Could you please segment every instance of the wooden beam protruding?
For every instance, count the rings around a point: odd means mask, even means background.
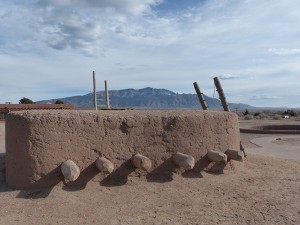
[[[110,109],[110,104],[108,90],[108,84],[107,80],[104,81],[105,85],[105,89],[106,103],[107,109]]]
[[[96,86],[96,82],[95,71],[93,71],[93,87],[94,101],[94,107],[96,111],[97,109],[97,95]]]
[[[228,111],[228,112],[230,111],[226,98],[224,93],[220,82],[217,76],[216,78],[215,76],[214,80],[215,86],[219,95],[219,97],[221,101],[224,111]]]
[[[194,82],[193,84],[199,100],[201,105],[203,109],[204,110],[208,110],[208,108],[206,102],[204,98],[203,93],[201,93],[200,89],[197,83],[198,82]]]

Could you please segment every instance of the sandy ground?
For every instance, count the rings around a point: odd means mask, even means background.
[[[244,164],[236,163],[227,165],[223,174],[217,175],[205,172],[197,175],[188,173],[185,177],[177,174],[173,174],[173,180],[163,179],[147,180],[143,177],[130,177],[126,184],[110,183],[102,185],[94,181],[89,182],[86,187],[71,189],[61,184],[46,190],[25,191],[11,190],[5,185],[4,168],[5,154],[0,152],[0,224],[136,224],[266,224],[299,224],[300,218],[300,160],[289,160],[277,157],[263,156],[263,154],[271,155],[261,150],[262,155],[249,153],[249,154]],[[271,143],[280,146],[283,152],[290,146],[298,146],[298,138],[286,137],[276,140],[276,135],[241,134],[243,145],[249,150],[259,148],[256,143],[250,143],[253,139],[265,137],[272,137]],[[0,121],[0,150],[4,151],[4,125]]]

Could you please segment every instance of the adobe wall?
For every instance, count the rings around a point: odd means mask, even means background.
[[[9,113],[6,119],[6,177],[8,185],[13,188],[22,189],[28,189],[46,187],[56,184],[62,180],[60,169],[61,163],[69,159],[73,160],[79,167],[81,171],[80,180],[87,182],[92,179],[102,182],[107,175],[102,174],[95,169],[94,163],[99,155],[104,156],[115,164],[115,171],[111,175],[111,179],[137,173],[145,175],[142,171],[134,170],[129,162],[133,154],[139,153],[151,159],[153,164],[152,173],[165,171],[172,164],[168,164],[173,153],[180,152],[192,155],[197,162],[205,158],[208,150],[213,150],[224,152],[228,149],[240,149],[240,137],[238,119],[237,114],[226,112],[191,110],[148,110],[110,111],[78,111],[74,110],[62,111],[45,110],[41,111],[32,110]]]

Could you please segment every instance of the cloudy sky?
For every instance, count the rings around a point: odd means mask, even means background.
[[[203,93],[213,97],[214,90],[213,77],[219,76],[228,101],[250,104],[256,106],[275,106],[300,107],[300,4],[298,0],[121,0],[0,0],[0,103],[11,102],[16,104],[21,97],[28,97],[34,101],[92,93],[92,70],[96,71],[98,91],[103,89],[103,80],[108,80],[110,89],[142,88],[147,87],[164,88],[180,93],[194,93],[193,82],[197,81]]]

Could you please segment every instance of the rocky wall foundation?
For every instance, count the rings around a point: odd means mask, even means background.
[[[169,173],[176,169],[176,165],[171,160],[173,155],[178,152],[190,155],[195,158],[195,172],[200,172],[201,164],[209,164],[206,153],[211,150],[224,152],[229,149],[240,149],[240,137],[238,119],[235,113],[225,112],[190,110],[148,110],[110,111],[78,111],[74,110],[62,111],[47,110],[41,111],[35,110],[9,113],[6,119],[6,180],[10,187],[20,189],[31,189],[48,187],[56,184],[63,180],[60,168],[61,164],[70,159],[77,164],[81,172],[77,182],[86,183],[92,179],[101,182],[114,179],[119,180],[125,179],[132,174],[150,175]],[[148,172],[139,170],[132,166],[131,159],[134,154],[141,154],[152,160],[152,168]],[[99,156],[105,157],[114,164],[114,171],[109,175],[102,173],[96,168],[95,163]]]

